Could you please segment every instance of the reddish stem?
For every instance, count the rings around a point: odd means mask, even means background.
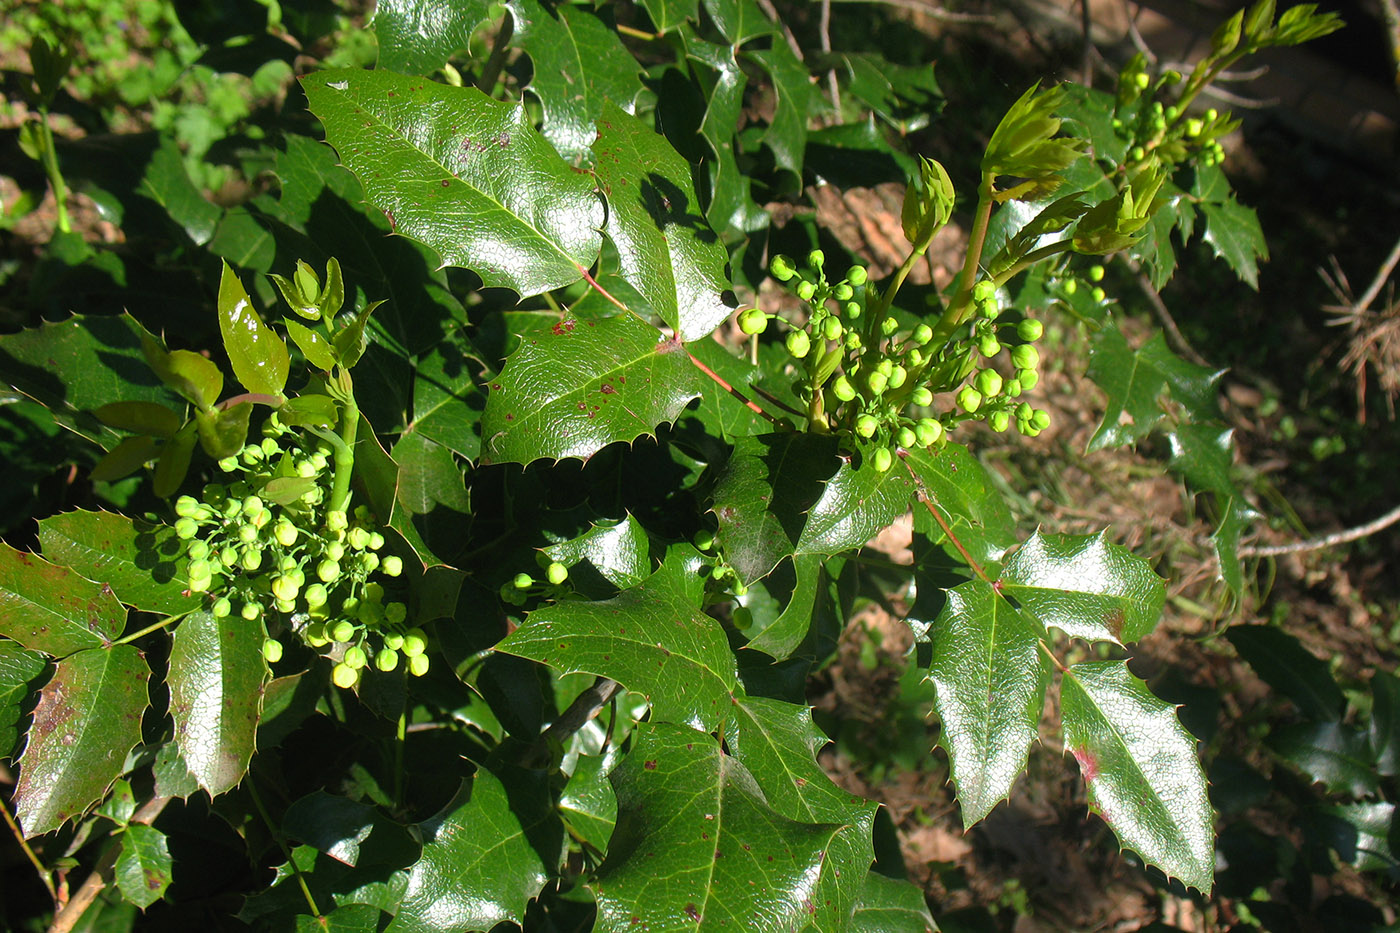
[[[754,412],[775,425],[779,420],[756,404],[709,367],[686,350],[687,356],[694,365],[724,389]]]

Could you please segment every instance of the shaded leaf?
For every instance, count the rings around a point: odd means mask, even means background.
[[[180,415],[164,405],[150,402],[113,402],[94,410],[94,415],[106,425],[133,433],[150,435],[163,438],[171,438],[184,422]]]
[[[1206,894],[1211,890],[1214,864],[1213,817],[1194,740],[1181,725],[1172,706],[1152,695],[1141,681],[1131,675],[1123,661],[1079,663],[1064,673],[1061,683],[1061,709],[1066,748],[1074,754],[1086,784],[1092,809],[1103,817],[1123,844],[1169,875]]]
[[[731,309],[720,297],[729,286],[725,270],[729,254],[702,214],[690,176],[690,166],[661,135],[610,102],[603,108],[593,149],[597,174],[609,206],[604,232],[617,248],[623,278],[636,288],[650,307],[675,330],[681,341],[695,341],[709,334],[729,316]]]
[[[1342,862],[1362,871],[1381,871],[1393,873],[1400,867],[1393,842],[1396,838],[1395,805],[1389,802],[1366,802],[1321,807],[1305,815],[1306,825],[1327,845],[1336,852]]]
[[[293,802],[282,815],[282,829],[295,839],[299,839],[340,862],[353,867],[359,861],[361,846],[373,831],[376,814],[375,808],[363,803],[317,790]]]
[[[614,828],[617,811],[616,797],[606,776],[613,763],[608,756],[590,755],[579,755],[559,802],[559,813],[575,835],[599,852],[606,852],[609,838]]]
[[[1043,626],[1054,626],[1072,637],[1131,644],[1154,630],[1165,602],[1165,583],[1146,562],[1125,548],[1109,543],[1106,532],[1095,535],[1045,535],[1038,531],[1006,562],[1000,582],[1003,594],[1013,597],[1025,612],[1037,618]]]
[[[1225,260],[1240,279],[1257,291],[1258,287],[1258,260],[1268,260],[1268,248],[1255,210],[1240,203],[1231,196],[1220,202],[1204,201],[1199,204],[1204,224],[1203,238],[1212,248],[1216,256]]]
[[[827,582],[823,555],[802,553],[793,559],[794,584],[786,605],[772,622],[753,634],[746,648],[760,651],[779,661],[787,659],[799,648],[806,639],[813,621],[814,610],[820,587]]]
[[[114,876],[123,897],[143,910],[162,898],[171,880],[172,861],[168,848],[165,834],[151,826],[137,823],[129,825],[121,835],[121,850],[114,867]]]
[[[788,820],[769,808],[752,776],[737,760],[724,754],[713,737],[682,726],[646,723],[636,729],[632,751],[610,775],[619,805],[617,827],[609,846],[610,855],[591,884],[598,906],[598,928],[623,931],[640,925],[657,930],[744,928],[759,931],[791,931],[808,923],[813,882],[821,868],[822,856],[838,825]]]
[[[1382,775],[1393,776],[1400,772],[1400,677],[1377,670],[1372,676],[1370,686],[1373,702],[1370,724],[1370,741],[1377,771]],[[0,751],[5,747],[0,743]]]
[[[159,204],[195,245],[201,246],[209,242],[223,213],[221,208],[205,198],[199,188],[190,178],[179,145],[172,135],[160,134],[158,147],[151,154],[136,192]]]
[[[491,387],[483,420],[484,462],[531,462],[538,459],[587,458],[613,441],[630,441],[653,432],[658,424],[675,419],[688,402],[704,391],[703,377],[690,361],[684,347],[633,316],[627,314],[592,322],[566,317],[544,335],[524,339]]]
[[[442,68],[458,49],[467,49],[472,32],[489,17],[490,0],[381,0],[376,5],[372,26],[378,41],[378,67],[387,71],[419,75],[430,74]]]
[[[101,799],[121,773],[128,753],[141,739],[141,717],[148,703],[147,688],[150,671],[139,650],[126,644],[108,649],[83,650],[57,663],[55,673],[39,694],[15,790],[17,815],[27,837],[57,830],[65,821],[76,818]]]
[[[754,38],[772,33],[774,29],[773,23],[767,19],[755,0],[704,0],[704,7],[721,32],[730,43],[736,47]]]
[[[641,585],[628,589],[611,599],[597,602],[566,600],[532,611],[523,624],[497,645],[496,650],[536,660],[565,673],[582,671],[614,679],[632,691],[645,695],[654,707],[653,719],[714,728],[727,713],[730,696],[738,684],[735,660],[719,623],[700,611],[699,577],[687,562],[671,558]]]
[[[1234,625],[1224,634],[1240,655],[1269,686],[1285,695],[1309,718],[1332,721],[1339,720],[1345,705],[1345,698],[1333,678],[1326,663],[1304,648],[1297,639],[1277,628],[1267,625]]]
[[[1299,723],[1277,729],[1269,736],[1268,745],[1278,755],[1301,770],[1314,781],[1325,785],[1330,791],[1359,797],[1375,793],[1379,786],[1379,778],[1364,734],[1356,729],[1336,721]]]
[[[562,834],[550,808],[532,793],[543,789],[517,786],[511,790],[492,772],[480,768],[440,813],[419,826],[424,843],[421,859],[408,869],[408,884],[397,914],[385,933],[446,933],[450,931],[489,930],[497,923],[522,920],[527,902],[538,894],[562,856]],[[530,801],[514,799],[531,792]]]
[[[1144,436],[1162,419],[1165,413],[1159,399],[1168,388],[1173,399],[1184,406],[1193,419],[1205,421],[1217,418],[1216,385],[1224,370],[1215,371],[1186,362],[1171,352],[1159,330],[1137,351],[1132,350],[1118,329],[1110,325],[1102,328],[1095,337],[1087,373],[1107,395],[1105,416],[1086,447],[1091,451],[1130,443]]]
[[[184,547],[171,526],[151,523],[110,512],[74,510],[39,520],[38,536],[45,555],[92,580],[100,581],[111,588],[117,599],[134,609],[170,615],[186,612],[201,604],[201,596],[188,592],[184,563]]]
[[[866,875],[850,929],[854,933],[936,933],[938,927],[931,917],[922,891],[912,883],[889,878],[872,871]]]
[[[530,55],[535,70],[528,90],[539,99],[543,113],[542,133],[566,160],[576,164],[587,155],[597,133],[594,124],[605,112],[606,102],[629,114],[634,111],[633,101],[643,88],[638,76],[641,68],[613,29],[581,7],[563,4],[556,8],[557,19],[534,0],[507,0],[515,20],[515,42]]]
[[[509,287],[526,297],[576,282],[598,256],[603,212],[589,176],[573,171],[529,122],[523,107],[495,101],[473,88],[454,88],[380,71],[333,70],[301,79],[313,112],[324,122],[328,140],[363,184],[367,198],[389,215],[398,232],[422,241],[439,253],[444,263],[473,269],[488,286]]]
[[[0,759],[10,759],[21,731],[18,727],[24,716],[24,704],[31,691],[31,684],[44,670],[46,665],[45,658],[39,653],[25,649],[15,641],[0,638]]]
[[[553,544],[544,549],[551,559],[571,567],[580,561],[586,560],[606,579],[622,590],[641,584],[651,573],[650,544],[646,531],[629,512],[622,520],[595,523],[583,534],[575,538]]]
[[[775,98],[773,115],[760,140],[771,149],[777,165],[801,178],[807,138],[807,120],[813,89],[806,66],[800,61],[786,42],[774,41],[769,49],[749,52],[748,56],[759,63],[769,74]]]
[[[458,465],[451,451],[417,433],[410,433],[402,436],[390,454],[400,469],[397,502],[415,514],[425,514],[432,511],[439,505],[464,513],[471,509],[464,484],[462,468]]]
[[[684,24],[686,20],[695,20],[698,16],[698,0],[642,0],[642,5],[650,17],[658,33],[665,33]]]
[[[1220,567],[1220,575],[1232,594],[1238,597],[1244,586],[1243,573],[1238,553],[1239,540],[1245,525],[1259,517],[1258,513],[1239,497],[1232,496],[1222,501],[1220,520],[1210,539]]]
[[[946,605],[931,627],[932,659],[927,679],[935,686],[935,709],[942,725],[941,742],[947,752],[964,822],[968,825],[985,817],[1000,800],[1005,799],[1026,765],[1030,744],[1038,738],[1038,724],[1051,672],[1050,661],[1041,650],[1044,628],[1012,606],[991,585],[979,580],[962,584],[948,591]]]
[[[113,595],[111,588],[84,578],[69,568],[53,564],[36,554],[18,551],[0,542],[0,634],[17,641],[26,648],[57,656],[67,655],[85,648],[95,648],[109,643],[120,634],[126,619],[126,611]]]
[[[251,758],[267,669],[261,651],[265,631],[259,622],[250,623],[235,614],[220,619],[205,610],[186,617],[174,631],[169,663],[170,709],[180,755],[200,785],[212,797],[231,789],[240,782]]]

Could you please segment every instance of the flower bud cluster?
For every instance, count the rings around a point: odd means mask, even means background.
[[[805,371],[797,389],[816,428],[845,428],[855,435],[876,471],[890,470],[900,450],[931,447],[942,442],[950,429],[967,420],[985,420],[994,430],[1004,431],[1014,423],[1023,434],[1034,437],[1049,424],[1048,415],[1017,399],[1038,382],[1039,353],[1033,344],[1043,335],[1043,325],[1034,319],[1002,320],[993,282],[979,282],[972,293],[976,314],[953,338],[936,346],[933,327],[923,322],[905,331],[894,316],[880,311],[864,267],[853,266],[841,281],[830,284],[823,273],[824,258],[818,249],[807,258],[813,273],[799,272],[792,258],[775,256],[770,271],[807,304],[808,317],[802,328],[788,323],[787,350]],[[755,309],[739,325],[749,333],[763,332],[772,316]],[[942,413],[931,411],[936,394],[955,391],[955,405]],[[991,363],[1005,352],[1014,374],[1005,378]]]
[[[280,424],[275,414],[268,418],[261,442],[251,443],[218,464],[230,482],[205,485],[199,498],[185,494],[177,499],[174,529],[188,559],[186,575],[191,592],[209,594],[211,612],[219,618],[236,614],[250,623],[263,622],[269,633],[262,652],[270,664],[281,659],[284,646],[275,633],[287,628],[299,634],[307,645],[338,657],[331,679],[340,687],[354,687],[371,660],[379,670],[395,670],[402,655],[411,673],[422,675],[429,668],[422,631],[407,627],[407,605],[387,597],[381,578],[397,578],[404,568],[400,557],[382,553],[386,540],[363,505],[348,513],[327,508],[334,475],[333,455],[327,443],[295,432]]]
[[[569,570],[566,565],[553,559],[544,552],[537,552],[537,562],[542,572],[542,579],[538,579],[529,573],[520,572],[500,587],[499,595],[504,603],[518,607],[523,606],[533,597],[558,598],[572,591],[569,585]]]
[[[1121,72],[1112,127],[1117,134],[1128,141],[1127,162],[1130,168],[1156,158],[1170,166],[1193,160],[1205,165],[1218,165],[1224,158],[1224,152],[1218,140],[1239,125],[1227,115],[1222,115],[1213,107],[1199,116],[1186,116],[1181,107],[1162,101],[1162,92],[1180,82],[1181,74],[1175,71],[1166,71],[1154,81],[1147,73],[1145,59],[1137,55]]]

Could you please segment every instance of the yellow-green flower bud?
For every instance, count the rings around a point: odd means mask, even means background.
[[[358,645],[354,645],[346,649],[344,654],[343,663],[352,669],[357,671],[367,666],[368,662],[367,654],[362,647]]]
[[[408,666],[410,674],[416,677],[424,676],[427,672],[430,666],[428,656],[421,654],[409,657]]]
[[[857,435],[864,438],[868,438],[874,435],[879,425],[879,421],[875,416],[868,414],[862,414],[857,419],[855,425],[855,431]]]
[[[933,331],[931,327],[926,324],[921,323],[915,327],[912,333],[911,338],[914,344],[921,347],[926,345],[933,339]]]
[[[998,411],[991,414],[988,418],[988,423],[992,430],[998,433],[1005,432],[1010,424],[1010,415],[1005,411]]]
[[[338,620],[329,630],[328,633],[331,639],[336,642],[343,643],[349,642],[354,636],[356,628],[352,622],[346,619]]]
[[[1003,380],[999,373],[991,369],[984,369],[978,373],[974,381],[974,385],[984,398],[993,398],[1000,394],[1003,384]]]
[[[1035,347],[1029,344],[1024,344],[1013,348],[1011,352],[1011,358],[1013,365],[1022,370],[1035,370],[1039,363],[1039,354]]]
[[[936,419],[928,418],[922,418],[916,426],[916,432],[920,444],[925,447],[929,447],[942,438],[944,431],[942,423]]]
[[[555,585],[562,585],[568,578],[568,570],[562,563],[556,562],[552,562],[546,569],[546,576],[550,584]]]
[[[933,394],[929,388],[924,386],[919,386],[913,390],[911,397],[911,401],[916,405],[921,407],[930,405],[933,400]]]
[[[359,672],[343,663],[335,664],[332,673],[332,682],[338,687],[345,689],[353,688],[359,681]]]
[[[375,657],[375,667],[382,672],[391,672],[397,668],[399,660],[399,656],[396,650],[386,647],[378,652]]]
[[[402,572],[403,566],[402,559],[395,555],[388,555],[382,559],[380,570],[386,575],[392,577],[398,577]]]
[[[856,390],[846,375],[841,374],[834,379],[832,385],[832,391],[836,398],[844,402],[848,402],[854,399],[856,395]]]
[[[1038,373],[1032,369],[1018,370],[1016,378],[1024,390],[1029,390],[1034,388],[1038,381],[1039,377]]]
[[[262,654],[267,663],[274,664],[281,660],[283,653],[283,646],[280,641],[270,638],[266,638],[262,646]]]
[[[534,579],[527,573],[522,572],[516,574],[513,579],[513,586],[519,590],[524,590],[529,588],[534,585]]]
[[[868,279],[868,272],[866,268],[860,265],[853,265],[847,272],[846,279],[852,286],[860,286],[865,284]]]
[[[419,628],[413,628],[404,634],[404,641],[401,649],[406,656],[413,657],[421,655],[425,652],[427,644],[425,633]]]
[[[810,351],[810,339],[805,331],[797,330],[789,333],[784,344],[789,354],[796,359],[804,359]]]
[[[1017,336],[1023,341],[1028,342],[1034,342],[1038,340],[1043,336],[1044,328],[1042,322],[1033,318],[1028,318],[1021,321],[1017,326]]]
[[[825,259],[824,252],[820,249],[813,249],[809,254],[807,260],[809,265],[814,268],[819,269],[823,267]]]
[[[299,535],[298,529],[290,522],[285,520],[281,520],[274,526],[274,536],[280,545],[287,547],[294,545]]]
[[[872,464],[875,470],[880,473],[887,472],[891,467],[893,463],[893,456],[889,449],[882,447],[873,452],[872,458]]]
[[[262,607],[258,602],[252,601],[248,601],[243,604],[240,611],[241,617],[246,621],[256,621],[262,614]]]
[[[742,332],[749,335],[757,335],[763,333],[768,325],[768,316],[757,307],[745,309],[738,317],[739,326]]]
[[[981,407],[982,401],[982,395],[974,388],[970,386],[964,386],[958,393],[956,397],[956,403],[963,411],[970,414],[975,412]]]
[[[796,272],[795,262],[789,257],[779,253],[773,257],[770,263],[770,272],[778,281],[786,282],[792,279]]]

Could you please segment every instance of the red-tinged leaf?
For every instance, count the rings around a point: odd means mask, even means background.
[[[218,297],[218,316],[225,349],[238,381],[250,392],[280,397],[285,386],[289,370],[289,354],[284,341],[263,322],[233,270],[224,262]]]
[[[220,619],[203,610],[184,618],[174,633],[169,663],[170,709],[180,754],[201,787],[213,797],[235,787],[242,778],[252,754],[267,668],[261,650],[265,635],[261,622],[249,622],[234,614]]]
[[[76,510],[48,517],[39,521],[39,539],[45,555],[93,580],[99,580],[108,585],[122,603],[143,611],[173,615],[188,611],[200,605],[201,596],[188,593],[182,544],[170,526],[153,524],[113,513]]]
[[[64,656],[85,648],[96,648],[109,643],[120,634],[126,619],[126,611],[108,586],[86,579],[70,568],[53,564],[36,554],[18,551],[0,542],[0,633],[33,650],[56,656]]]
[[[141,739],[141,716],[148,704],[147,683],[151,673],[141,653],[130,645],[83,650],[57,663],[54,676],[41,690],[23,756],[15,794],[18,817],[27,837],[57,830],[65,821],[78,817],[99,801],[121,773],[128,753]]]
[[[1178,721],[1175,708],[1151,694],[1144,683],[1130,674],[1124,662],[1110,661],[1076,664],[1062,675],[1061,708],[1066,749],[1075,756],[1088,789],[1091,808],[1103,817],[1124,845],[1167,874],[1206,894],[1212,889],[1214,864],[1213,814],[1207,794],[1206,779],[1196,752],[1196,742]]]
[[[587,458],[614,441],[631,441],[653,432],[660,423],[674,421],[687,404],[704,391],[706,380],[690,361],[683,345],[627,313],[598,321],[562,318],[550,331],[524,339],[490,387],[483,419],[483,462],[530,462],[540,459]]]

